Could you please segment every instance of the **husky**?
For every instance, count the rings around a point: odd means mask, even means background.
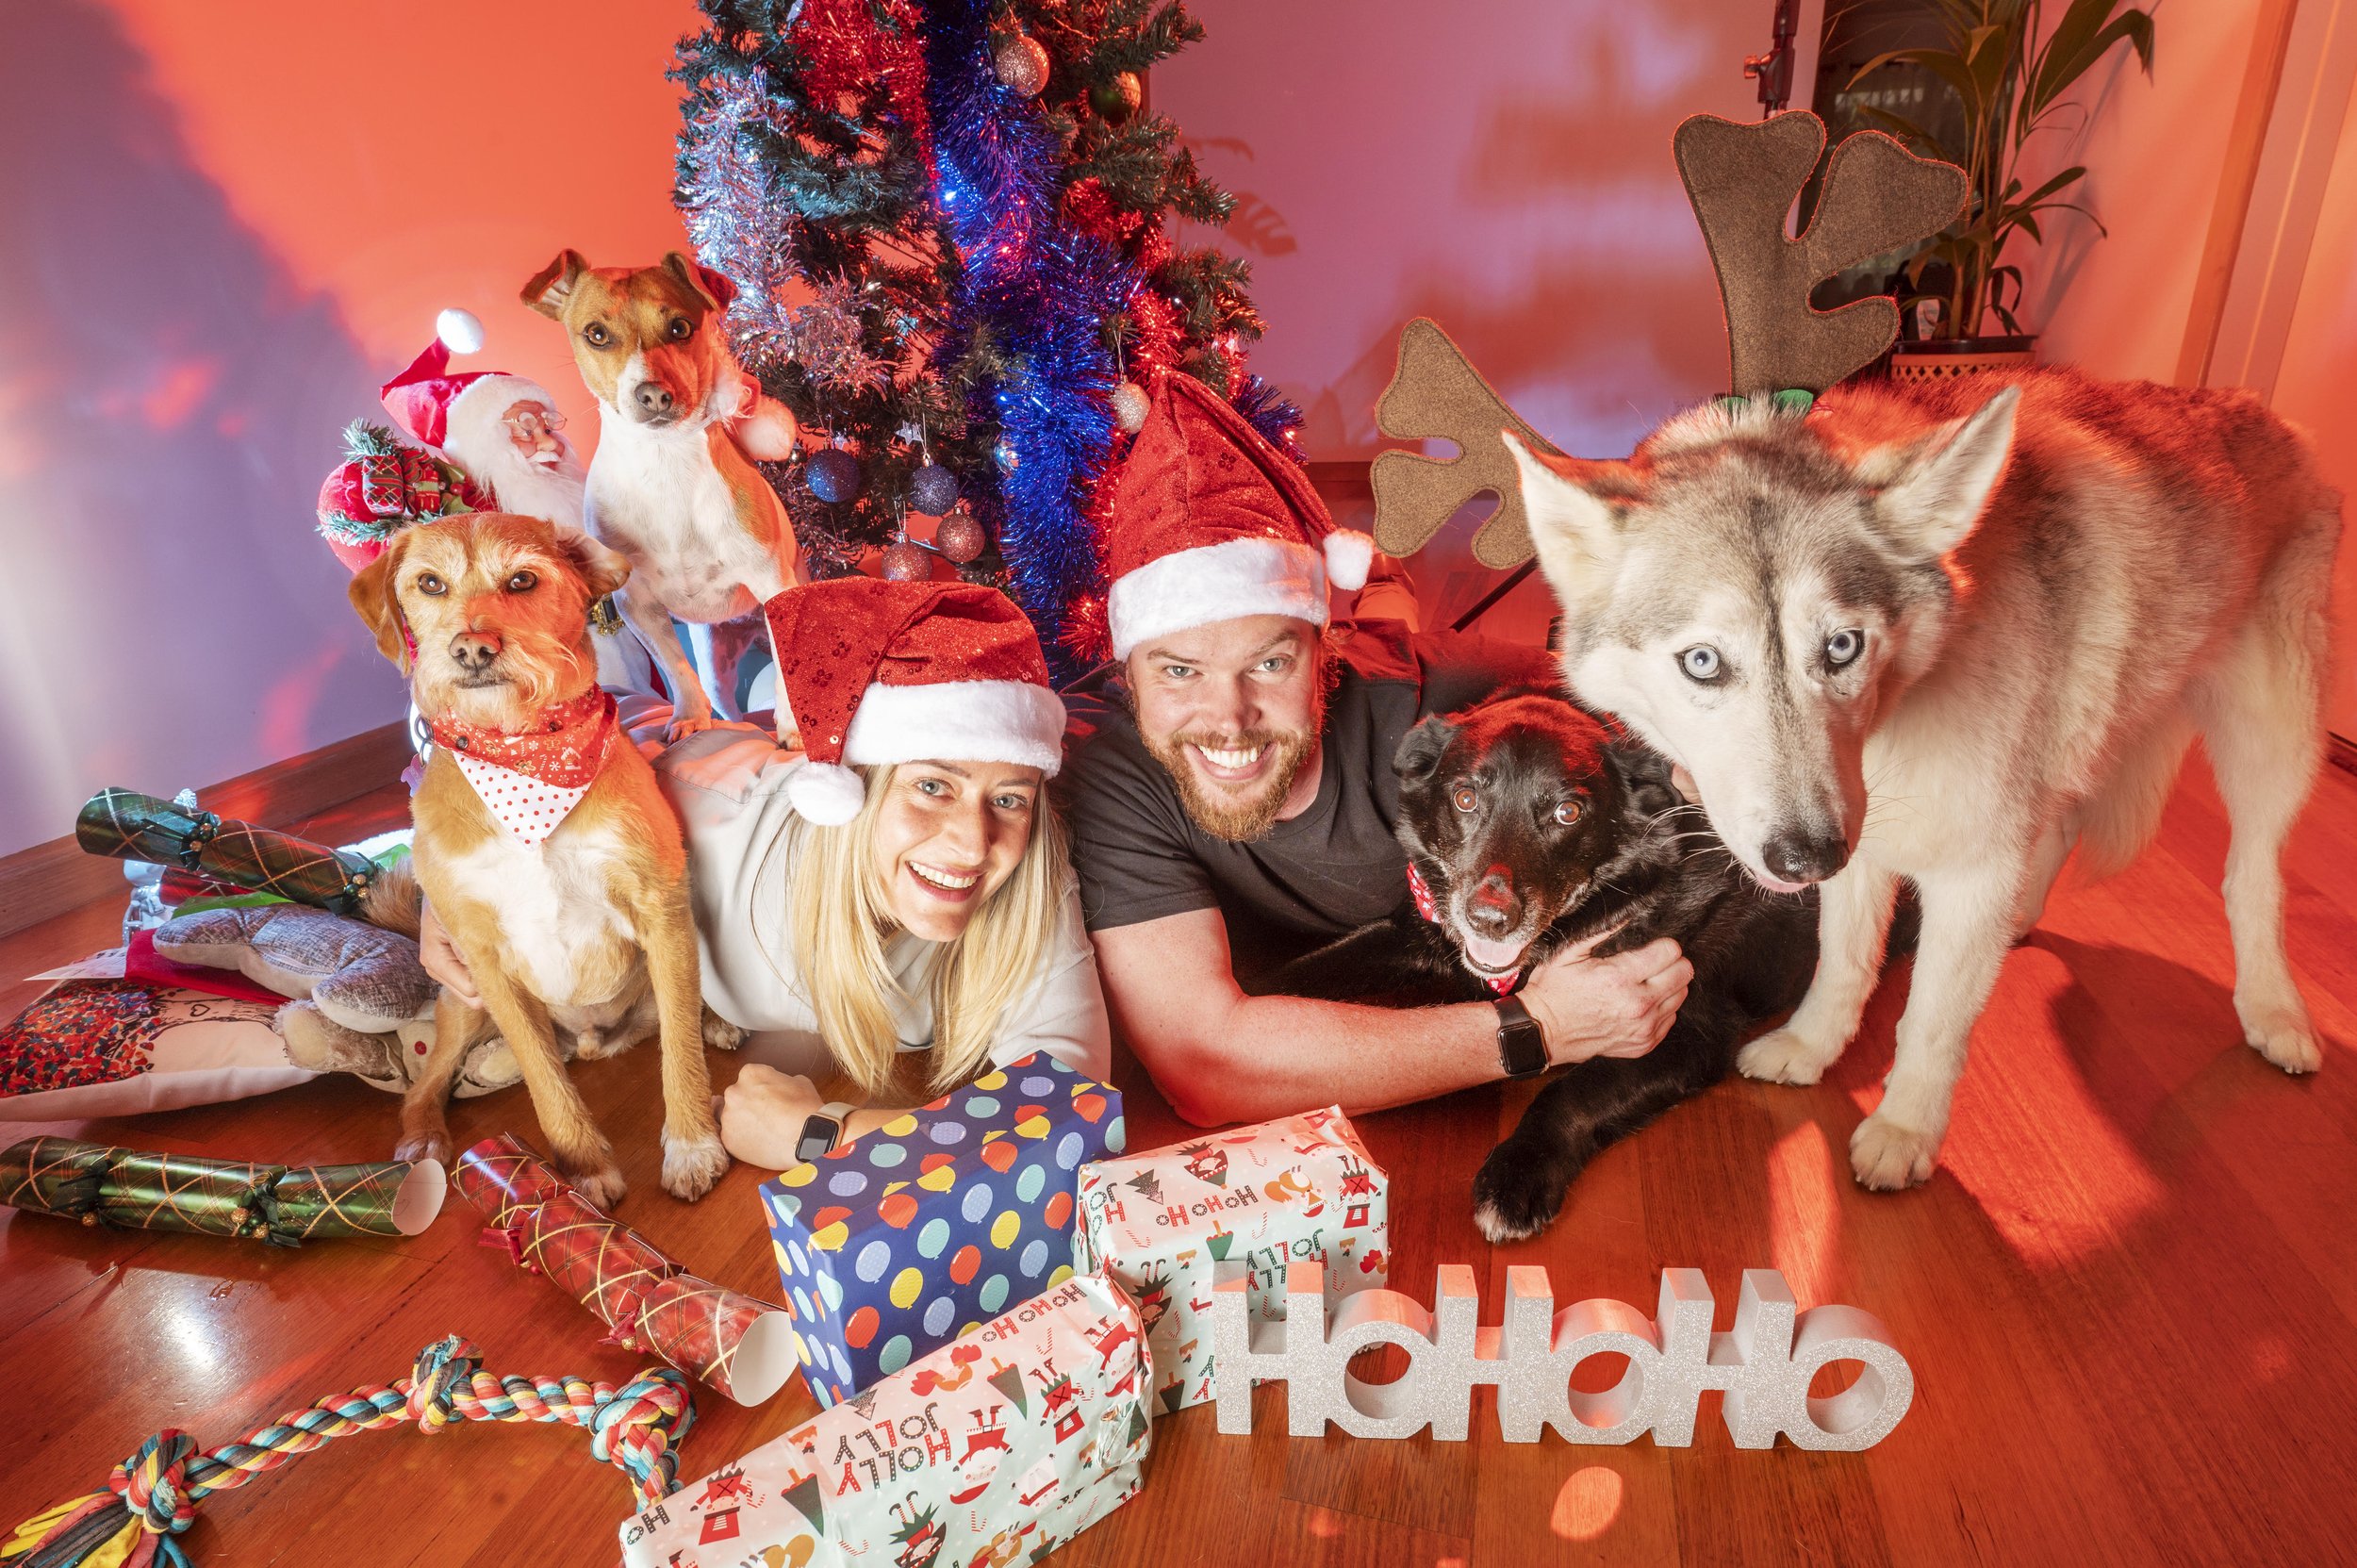
[[[1403,738],[1393,763],[1400,780],[1399,836],[1420,892],[1390,918],[1359,929],[1277,970],[1268,991],[1342,1000],[1376,995],[1396,1006],[1493,999],[1563,946],[1616,927],[1597,952],[1627,951],[1664,934],[1677,939],[1694,975],[1675,1022],[1655,1049],[1635,1059],[1599,1057],[1552,1072],[1509,1136],[1489,1154],[1473,1183],[1476,1224],[1493,1243],[1541,1232],[1557,1216],[1571,1182],[1602,1149],[1728,1076],[1744,1036],[1792,1009],[1807,988],[1816,952],[1814,899],[1764,899],[1722,852],[1674,788],[1669,762],[1634,744],[1617,743],[1604,725],[1557,694],[1521,688],[1452,715],[1427,717]]]
[[[2234,1005],[2247,1042],[2286,1073],[2318,1068],[2318,1041],[2284,955],[2280,852],[2321,759],[2331,565],[2340,531],[2339,496],[2320,479],[2302,439],[2245,392],[2099,382],[2051,369],[1920,387],[1859,382],[1796,412],[1759,399],[1709,405],[1671,420],[1624,462],[1538,456],[1509,435],[1539,563],[1565,610],[1561,662],[1573,693],[1689,769],[1714,829],[1753,879],[1775,894],[1821,889],[1816,979],[1790,1020],[1742,1048],[1739,1070],[1769,1081],[1814,1084],[1856,1032],[1876,975],[1898,881],[1911,879],[1922,900],[1920,951],[1882,1101],[1850,1140],[1855,1179],[1876,1190],[1922,1182],[1935,1166],[1971,1032],[2011,944],[2033,925],[2068,854],[2098,876],[2123,867],[2151,839],[2192,735],[2203,737],[2233,827],[2223,889],[2235,956]]]

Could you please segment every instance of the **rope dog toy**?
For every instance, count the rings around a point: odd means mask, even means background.
[[[111,1472],[105,1488],[58,1506],[20,1525],[0,1548],[0,1563],[15,1568],[190,1568],[190,1560],[176,1538],[194,1522],[196,1504],[214,1493],[238,1487],[331,1440],[414,1420],[429,1436],[461,1421],[567,1422],[590,1431],[594,1455],[624,1471],[643,1510],[677,1490],[677,1446],[694,1424],[695,1411],[687,1378],[668,1366],[649,1366],[623,1387],[574,1378],[535,1378],[485,1373],[473,1343],[452,1335],[423,1349],[410,1376],[388,1387],[367,1387],[331,1395],[206,1454],[187,1432],[169,1428],[155,1433]]]

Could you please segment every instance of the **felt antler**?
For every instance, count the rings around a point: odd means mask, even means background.
[[[1498,497],[1498,509],[1476,533],[1471,544],[1476,560],[1494,569],[1513,566],[1533,554],[1518,470],[1499,434],[1510,429],[1536,452],[1561,456],[1559,450],[1536,433],[1480,376],[1451,338],[1430,319],[1417,318],[1402,333],[1394,375],[1376,404],[1376,423],[1384,435],[1402,439],[1442,437],[1456,442],[1462,455],[1442,460],[1391,450],[1374,458],[1370,475],[1376,510],[1375,536],[1379,550],[1397,555],[1410,554],[1429,542],[1455,511],[1485,490]]]
[[[1795,388],[1821,392],[1880,355],[1896,339],[1898,307],[1880,295],[1820,313],[1807,301],[1816,283],[1846,267],[1937,232],[1953,219],[1966,201],[1967,176],[1952,164],[1915,157],[1890,137],[1867,131],[1846,139],[1834,152],[1812,222],[1798,239],[1785,236],[1785,216],[1817,163],[1826,137],[1823,124],[1811,114],[1796,111],[1750,124],[1697,114],[1679,124],[1673,142],[1677,165],[1712,256],[1728,323],[1732,392],[1748,395]]]

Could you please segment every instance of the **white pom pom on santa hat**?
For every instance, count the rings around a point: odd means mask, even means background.
[[[471,312],[460,307],[450,307],[439,312],[437,319],[437,335],[449,349],[457,354],[471,354],[481,350],[485,342],[484,329],[479,319]]]
[[[826,762],[807,761],[788,778],[786,795],[797,811],[807,819],[821,826],[840,826],[856,818],[865,803],[865,785],[859,774],[849,767]]]
[[[1327,579],[1332,587],[1346,591],[1354,591],[1363,587],[1368,578],[1375,553],[1375,543],[1369,535],[1355,530],[1334,529],[1323,540],[1323,553]]]

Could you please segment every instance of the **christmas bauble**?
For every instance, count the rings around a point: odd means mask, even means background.
[[[824,503],[839,503],[850,501],[859,493],[862,476],[858,460],[849,452],[830,448],[812,456],[806,467],[806,481],[813,495]]]
[[[996,74],[1003,85],[1024,97],[1035,97],[1046,88],[1051,63],[1047,49],[1029,34],[1017,33],[999,45],[994,58]]]
[[[1112,394],[1112,409],[1115,422],[1123,432],[1133,434],[1141,429],[1149,410],[1149,401],[1146,392],[1136,383],[1125,380],[1116,386]]]
[[[961,509],[942,519],[935,538],[935,546],[945,557],[953,563],[963,565],[979,558],[987,545],[987,536],[982,526],[970,512]]]
[[[943,466],[928,461],[915,469],[911,475],[910,504],[915,511],[937,517],[946,515],[959,499],[959,488],[955,476]]]
[[[993,445],[991,454],[994,462],[1002,472],[1014,473],[1019,466],[1019,454],[1012,438],[1002,435]]]
[[[1123,72],[1108,82],[1093,88],[1090,94],[1092,105],[1099,115],[1113,124],[1120,125],[1141,106],[1143,95],[1142,82],[1134,73]]]
[[[897,582],[921,582],[929,580],[932,574],[932,556],[922,546],[903,540],[885,548],[882,553],[882,573],[886,580]]]

